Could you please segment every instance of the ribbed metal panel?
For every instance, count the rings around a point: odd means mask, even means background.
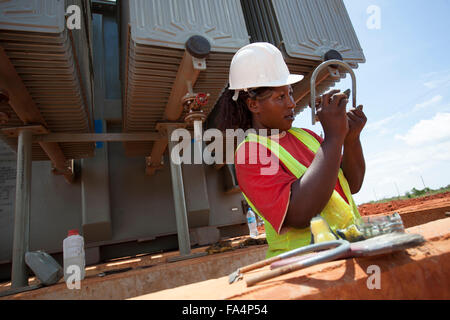
[[[37,0],[31,1],[15,0],[0,2],[0,43],[20,76],[37,107],[45,120],[48,128],[51,132],[92,132],[92,88],[91,55],[89,37],[83,20],[81,30],[68,31],[65,27],[65,7],[71,4],[76,4],[90,13],[90,7],[81,0]],[[61,143],[61,148],[67,160],[92,156],[95,144],[91,143],[79,143],[75,144]],[[33,160],[49,160],[46,155],[37,144],[33,144]],[[19,126],[23,124],[10,108],[7,113],[13,115],[14,121],[10,121],[3,127]],[[7,143],[16,149],[11,140],[7,139]]]
[[[249,43],[242,11],[238,0],[203,1],[199,0],[177,0],[165,1],[131,0],[122,2],[122,43],[128,50],[124,52],[122,58],[126,58],[123,74],[126,78],[123,124],[125,132],[156,131],[156,122],[164,120],[165,108],[169,98],[184,51],[186,41],[193,35],[200,35],[208,39],[211,45],[211,52],[206,61],[207,69],[200,73],[193,90],[197,92],[205,92],[210,94],[209,101],[204,110],[208,113],[228,82],[228,69],[234,52],[244,45]],[[126,154],[130,156],[149,155],[152,149],[153,143],[135,142],[125,143]],[[129,34],[127,28],[128,23],[130,27]],[[123,36],[128,34],[128,38]]]
[[[62,33],[65,27],[65,11],[64,0],[4,0],[0,2],[0,28],[3,29],[14,30],[24,32]]]
[[[352,64],[356,68],[358,63],[363,63],[365,60],[362,50],[343,2],[342,0],[272,0],[273,6],[281,32],[287,54],[292,57],[312,60],[321,61],[324,54],[331,49],[337,50],[343,57],[344,61]]]
[[[252,42],[268,42],[273,44],[278,47],[282,41],[282,38],[271,0],[241,0],[241,3],[250,40]]]
[[[212,1],[198,0],[128,0],[123,3],[129,6],[131,28],[131,39],[141,44],[158,46],[171,48],[184,49],[186,40],[193,35],[200,35],[208,39],[211,45],[211,50],[219,52],[235,52],[241,47],[248,43],[248,37],[239,0],[216,0]]]
[[[156,122],[163,120],[165,107],[171,91],[183,54],[184,44],[189,37],[196,34],[206,37],[211,42],[212,52],[207,60],[207,70],[201,73],[194,88],[194,92],[207,92],[211,94],[207,109],[208,113],[228,81],[229,64],[235,51],[249,42],[268,41],[282,50],[291,73],[309,75],[323,60],[323,54],[331,49],[339,51],[347,62],[357,68],[357,63],[364,62],[364,57],[342,1],[338,0],[255,0],[227,1],[173,0],[169,1],[155,0],[122,1],[122,42],[127,50],[122,53],[125,90],[124,112],[123,123],[126,132],[155,130]],[[128,155],[148,155],[151,150],[152,143],[126,143],[126,150]],[[316,93],[320,94],[332,87],[339,79],[329,79],[319,84]],[[309,93],[297,103],[297,113],[308,105]],[[343,72],[341,78],[346,76]]]
[[[364,62],[365,59],[342,0],[241,0],[245,20],[251,43],[263,41],[269,42],[278,47],[283,53],[290,72],[296,74],[301,74],[305,76],[312,73],[317,66],[323,61],[323,54],[332,49],[339,51],[343,57],[344,61],[348,62],[352,67],[357,67],[357,63]],[[322,94],[337,83],[339,79],[329,79],[317,86],[317,94]],[[304,107],[309,105],[309,93],[297,103],[296,113],[300,112]],[[345,71],[341,70],[341,78],[345,77]]]

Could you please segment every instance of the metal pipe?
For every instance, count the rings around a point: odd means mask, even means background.
[[[32,138],[34,142],[94,142],[100,141],[107,142],[137,141],[157,141],[161,139],[161,134],[158,132],[145,132],[141,133],[51,133],[44,135],[36,135]]]
[[[202,121],[200,120],[195,120],[193,124],[194,126],[194,146],[193,144],[194,150],[194,163],[197,164],[202,164],[203,159],[202,152],[202,148],[203,146],[202,141],[203,137],[202,126]]]
[[[17,159],[16,188],[15,206],[14,227],[13,243],[12,264],[12,288],[16,288],[23,287],[28,285],[28,278],[25,260],[25,254],[29,249],[30,218],[31,196],[32,150],[32,131],[24,129],[19,132],[18,140]]]
[[[339,65],[343,67],[350,73],[352,80],[352,98],[353,108],[356,108],[356,78],[352,68],[345,62],[337,59],[333,59],[324,62],[319,65],[314,71],[311,77],[310,83],[311,83],[310,105],[312,112],[312,124],[314,125],[316,121],[316,113],[315,104],[316,92],[315,85],[317,76],[321,70],[330,65]]]
[[[187,212],[184,189],[181,164],[176,164],[170,159],[171,176],[176,218],[176,222],[180,255],[182,256],[189,255],[191,251],[190,244],[189,230],[188,225]],[[178,127],[169,125],[167,127],[169,151],[169,158],[171,155],[173,149],[178,142],[172,141],[171,138],[173,131]]]

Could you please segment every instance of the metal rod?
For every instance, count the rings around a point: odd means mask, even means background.
[[[36,135],[32,138],[34,142],[93,142],[102,141],[106,142],[135,141],[156,141],[162,138],[160,132],[148,132],[146,133],[100,133],[96,134],[92,133],[52,133],[44,135]]]
[[[314,125],[316,121],[316,111],[315,106],[316,90],[315,85],[317,76],[321,70],[330,65],[339,65],[343,67],[350,73],[352,80],[352,98],[353,108],[356,108],[356,78],[354,73],[352,69],[346,62],[340,60],[332,59],[334,60],[329,60],[322,63],[315,69],[311,77],[310,83],[311,85],[310,101],[310,105],[312,112],[312,124]]]
[[[202,164],[202,145],[203,147],[202,140],[203,133],[202,130],[202,121],[198,120],[195,120],[193,124],[194,126],[194,163],[197,164]]]
[[[28,285],[28,278],[25,260],[25,254],[29,249],[30,218],[31,196],[31,186],[32,154],[32,132],[26,129],[20,131],[18,139],[17,160],[16,187],[15,207],[14,226],[12,264],[12,288],[16,288],[23,287]]]
[[[183,181],[181,164],[176,164],[170,159],[171,176],[176,218],[176,222],[180,255],[189,255],[191,251],[190,242],[186,205]],[[172,151],[175,146],[178,142],[177,142],[171,140],[172,132],[177,129],[177,126],[168,125],[167,127],[169,151],[169,157],[171,157]]]

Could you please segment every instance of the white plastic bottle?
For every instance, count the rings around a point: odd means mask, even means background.
[[[68,237],[64,239],[63,244],[64,273],[64,277],[65,281],[74,273],[73,267],[69,270],[67,269],[71,266],[75,266],[79,267],[80,273],[80,280],[83,280],[85,276],[85,260],[84,241],[83,237],[79,235],[78,230],[74,229],[75,230],[69,230]]]
[[[256,217],[253,211],[249,208],[246,215],[247,219],[247,223],[249,228],[249,234],[251,238],[255,238],[258,236],[258,232],[257,227]]]

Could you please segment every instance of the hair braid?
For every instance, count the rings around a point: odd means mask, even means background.
[[[222,131],[229,129],[243,129],[244,131],[252,127],[252,113],[249,109],[246,102],[248,98],[255,99],[267,97],[267,92],[271,88],[259,88],[255,90],[247,92],[243,91],[240,91],[237,101],[233,101],[234,90],[230,90],[228,86],[227,86],[215,105],[214,109],[216,109],[217,115],[214,120],[213,126]]]

